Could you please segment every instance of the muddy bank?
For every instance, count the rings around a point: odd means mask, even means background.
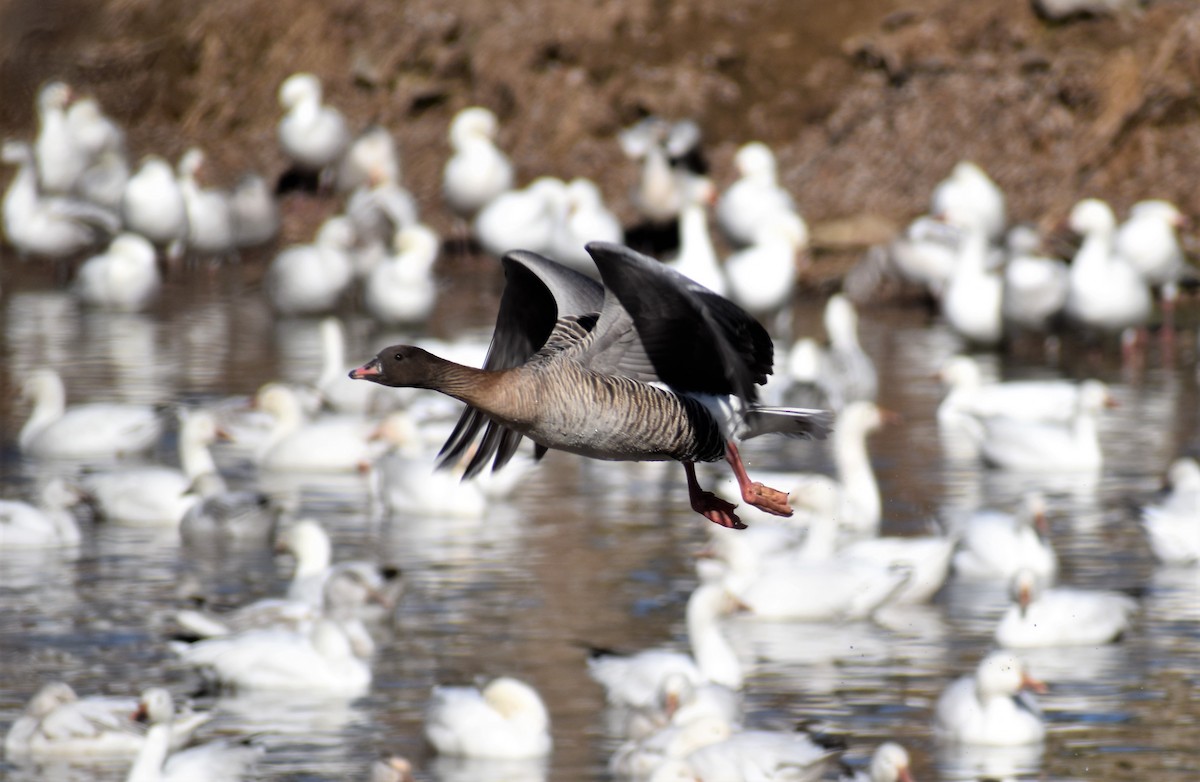
[[[543,173],[594,176],[623,217],[632,218],[626,195],[635,175],[613,140],[617,130],[648,113],[699,119],[717,181],[729,182],[731,154],[741,142],[757,137],[776,147],[784,180],[810,220],[818,224],[863,215],[884,218],[857,232],[866,240],[922,211],[931,187],[961,157],[975,158],[1006,188],[1013,217],[1052,225],[1080,195],[1109,197],[1119,211],[1145,196],[1175,199],[1190,214],[1200,213],[1200,103],[1200,9],[1188,2],[1152,2],[1137,15],[1048,23],[1014,0],[870,0],[841,4],[763,0],[734,7],[709,0],[682,5],[636,0],[587,4],[526,0],[508,3],[369,0],[218,0],[202,4],[167,4],[146,0],[13,0],[0,13],[0,136],[33,136],[33,95],[41,82],[58,76],[91,93],[127,128],[133,156],[155,151],[173,158],[192,143],[205,146],[228,183],[247,167],[275,176],[285,167],[274,137],[277,85],[292,71],[308,69],[322,77],[330,98],[359,127],[382,122],[398,136],[408,183],[434,227],[450,227],[437,191],[448,120],[460,107],[481,102],[502,117],[501,144],[514,156],[522,182]],[[311,236],[311,214],[287,224],[288,238]]]

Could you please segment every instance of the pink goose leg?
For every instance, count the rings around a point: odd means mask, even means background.
[[[744,501],[768,513],[780,516],[791,516],[793,512],[787,501],[786,493],[750,480],[736,446],[733,442],[726,442],[726,459],[732,467],[740,488]],[[697,480],[693,462],[684,462],[688,485],[691,508],[711,521],[725,527],[745,530],[746,526],[733,511],[736,506],[701,488]]]

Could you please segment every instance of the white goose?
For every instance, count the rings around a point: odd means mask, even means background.
[[[1085,237],[1070,266],[1069,289],[1065,309],[1068,316],[1085,327],[1107,332],[1117,332],[1129,327],[1144,326],[1150,318],[1152,305],[1149,289],[1141,275],[1131,264],[1116,253],[1114,245],[1115,218],[1109,205],[1099,199],[1084,199],[1074,206],[1069,217],[1070,228]]]
[[[668,263],[672,267],[710,290],[723,296],[727,294],[727,283],[709,232],[707,210],[711,204],[715,191],[711,183],[706,180],[699,180],[681,212],[679,222],[679,251],[677,257]]]
[[[980,662],[975,673],[957,679],[946,688],[937,701],[935,713],[935,729],[940,736],[951,742],[990,746],[1014,746],[1042,742],[1045,730],[1040,711],[1034,702],[1023,694],[1021,690],[1046,691],[1043,683],[1029,676],[1020,660],[1009,652],[992,652]]]
[[[301,72],[291,75],[281,84],[278,94],[279,103],[286,112],[277,125],[278,139],[284,152],[300,170],[315,173],[322,172],[339,161],[350,141],[344,118],[340,111],[322,103],[322,84],[315,75]]]
[[[1067,421],[1072,417],[1085,387],[1096,389],[1088,393],[1099,393],[1099,381],[1076,382],[1063,380],[1037,380],[994,382],[984,382],[982,369],[976,360],[969,356],[961,355],[947,360],[938,371],[938,378],[948,387],[948,393],[938,407],[938,425],[964,428],[982,438],[981,418],[1000,417],[1031,421]]]
[[[484,107],[469,107],[458,112],[452,121],[449,130],[449,138],[453,153],[443,169],[442,195],[453,212],[468,219],[476,215],[484,206],[512,188],[514,177],[513,167],[507,156],[497,148],[494,142],[498,129],[498,122],[494,113]]]
[[[176,748],[186,743],[197,728],[211,719],[211,713],[177,712],[168,692],[155,688],[145,691],[141,698],[101,696],[79,697],[69,685],[63,682],[53,682],[43,686],[31,699],[24,711],[11,726],[5,738],[6,758],[28,757],[33,759],[60,760],[67,758],[101,758],[134,757],[146,742],[145,727],[134,718],[139,710],[153,717],[175,717],[170,723],[167,738],[170,747]]]
[[[1133,598],[1115,591],[1062,588],[1046,588],[1040,578],[1029,569],[1022,569],[1013,578],[1010,591],[1014,601],[996,627],[995,636],[998,643],[1005,648],[1027,648],[1057,646],[1093,646],[1113,642],[1128,630],[1131,616],[1139,606]]]
[[[393,253],[373,268],[365,280],[364,297],[367,309],[375,319],[387,324],[424,322],[433,310],[437,297],[437,284],[432,272],[441,248],[440,238],[427,225],[417,223],[405,227],[396,232],[393,243]],[[344,380],[353,383],[344,373]]]
[[[961,231],[943,221],[930,216],[922,216],[913,221],[906,229],[903,235],[896,238],[888,246],[887,250],[889,262],[901,279],[918,286],[931,295],[940,296],[956,265],[962,235]]]
[[[125,148],[124,134],[116,124],[103,113],[97,101],[91,97],[74,102],[70,107],[67,117],[71,132],[86,155],[87,164],[76,185],[76,191],[82,198],[110,210],[119,211],[124,189],[129,177],[129,168]]]
[[[707,682],[696,683],[680,671],[666,676],[661,682],[657,700],[650,708],[634,710],[626,726],[626,734],[636,740],[656,732],[667,726],[682,726],[702,720],[710,720],[731,728],[740,726],[742,714],[741,693],[723,685]]]
[[[1129,217],[1118,228],[1113,239],[1115,252],[1131,264],[1150,285],[1159,286],[1177,282],[1186,269],[1185,257],[1176,232],[1186,224],[1186,218],[1175,205],[1168,201],[1155,199],[1137,202],[1131,207]]]
[[[610,704],[644,709],[656,702],[663,680],[673,674],[680,674],[694,684],[714,682],[735,690],[742,688],[743,670],[735,652],[718,623],[720,616],[737,605],[723,586],[711,583],[702,583],[692,592],[687,605],[687,631],[692,654],[669,650],[654,649],[628,655],[596,651],[588,662],[589,674],[604,687]]]
[[[983,433],[979,451],[985,463],[996,468],[1012,470],[1043,470],[1081,472],[1095,471],[1100,468],[1103,456],[1099,439],[1097,418],[1102,410],[1115,404],[1105,385],[1099,381],[1089,380],[1081,385],[1069,419],[1065,421],[1030,421],[1003,415],[989,415],[980,417]]]
[[[510,759],[537,758],[549,754],[552,744],[549,729],[549,713],[535,689],[526,683],[510,677],[501,677],[491,681],[481,690],[474,687],[434,687],[426,713],[424,730],[427,738],[437,752],[444,755],[477,758]]]
[[[39,188],[33,153],[28,143],[7,141],[0,152],[0,161],[18,166],[17,172],[11,181],[3,199],[3,217],[5,236],[19,253],[56,259],[70,256],[95,244],[101,236],[117,232],[120,226],[116,216],[108,210],[68,196],[44,195]]]
[[[256,398],[257,407],[274,418],[274,424],[266,440],[258,448],[256,459],[259,469],[268,471],[299,472],[357,472],[365,470],[384,449],[384,444],[370,442],[374,428],[367,421],[355,416],[324,416],[310,422],[306,420],[299,397],[288,387],[273,383],[261,388]]]
[[[582,272],[591,273],[595,268],[591,258],[583,248],[586,243],[594,240],[624,243],[624,231],[618,219],[607,207],[597,184],[588,178],[575,178],[566,184],[564,209],[551,241],[550,257]]]
[[[271,241],[279,232],[281,219],[277,202],[271,188],[262,176],[253,172],[248,172],[241,177],[229,197],[229,206],[232,216],[234,232],[234,243],[236,247],[255,247]]]
[[[969,342],[981,345],[993,345],[999,342],[1003,334],[1002,308],[1003,280],[997,272],[989,268],[989,252],[987,236],[980,226],[967,226],[961,241],[957,260],[940,301],[943,316],[954,332]]]
[[[862,400],[873,401],[877,395],[878,385],[877,373],[872,359],[862,348],[858,335],[858,313],[848,298],[840,293],[829,297],[823,312],[823,321],[829,344],[827,349],[821,349],[814,340],[797,340],[789,351],[787,364],[790,377],[797,382],[814,385],[823,394],[830,407],[841,411],[848,403]]]
[[[232,253],[236,248],[234,221],[228,195],[221,190],[202,187],[197,178],[205,160],[204,152],[198,148],[189,148],[181,158],[177,167],[178,182],[186,206],[188,227],[186,243],[189,250],[200,255],[222,257]]]
[[[74,190],[87,166],[88,159],[86,150],[72,132],[67,116],[67,108],[72,98],[72,92],[69,86],[61,82],[52,82],[43,86],[38,93],[37,102],[39,129],[34,148],[36,156],[39,186],[48,193],[67,194]]]
[[[705,782],[744,782],[749,779],[758,782],[815,782],[832,766],[842,752],[821,747],[803,732],[788,733],[762,730],[750,730],[736,733],[724,740],[701,747],[691,752],[681,761],[667,761],[648,778],[653,782],[682,779],[701,780]]]
[[[158,269],[155,248],[147,239],[136,233],[123,233],[115,237],[105,252],[88,259],[79,269],[74,287],[83,302],[101,309],[120,312],[139,312],[145,310],[157,297],[161,287],[161,276]]]
[[[1069,269],[1065,261],[1036,254],[1041,241],[1036,231],[1026,226],[1017,225],[1008,232],[1006,240],[1008,255],[1003,274],[1004,285],[1002,309],[1005,323],[1016,328],[1040,332],[1047,329],[1052,318],[1061,312],[1066,302],[1069,286]]]
[[[772,215],[778,213],[794,213],[796,209],[792,196],[778,184],[776,157],[768,146],[760,142],[750,142],[739,148],[734,157],[734,164],[740,178],[722,193],[716,205],[716,221],[723,234],[737,245],[747,245],[755,242],[758,226]]]
[[[39,505],[35,506],[23,501],[0,498],[0,552],[18,549],[66,546],[74,546],[80,544],[81,536],[77,521],[70,509],[80,501],[79,493],[71,490],[62,479],[53,479],[44,486],[41,493]]]
[[[370,602],[385,613],[391,610],[399,599],[404,586],[396,571],[363,560],[332,562],[332,545],[328,535],[320,523],[312,519],[300,519],[282,532],[279,545],[296,558],[295,570],[286,595],[288,600],[320,608],[328,603],[331,596],[337,599],[338,605],[345,609],[361,609],[349,611],[353,618],[370,619],[381,613],[365,603]],[[332,595],[328,594],[327,585],[331,578],[346,571],[353,573],[353,577],[338,586],[342,589]],[[370,592],[361,596],[370,599],[350,600],[346,596],[362,585]]]
[[[1171,490],[1170,494],[1159,503],[1144,506],[1142,510],[1142,520],[1152,551],[1159,560],[1167,564],[1200,564],[1200,462],[1193,458],[1179,458],[1170,466],[1167,477]]]
[[[157,246],[169,248],[168,254],[175,257],[181,256],[188,233],[188,212],[182,189],[169,163],[158,155],[150,155],[144,158],[138,170],[127,182],[121,203],[121,215],[128,230],[143,235]]]
[[[552,177],[540,177],[523,189],[506,191],[488,202],[477,214],[473,223],[473,233],[486,252],[500,256],[512,249],[519,248],[541,253],[551,252],[553,239],[566,208],[566,186],[563,181]]]
[[[694,751],[702,747],[725,740],[733,734],[733,725],[717,716],[703,716],[687,722],[668,724],[648,734],[629,739],[617,748],[609,760],[608,770],[618,778],[647,779],[663,764],[670,761],[680,761]]]
[[[83,484],[101,516],[113,522],[135,526],[178,526],[190,508],[200,499],[192,490],[194,482],[202,476],[218,470],[208,447],[223,435],[211,413],[201,410],[180,412],[179,455],[181,469],[162,466],[141,467],[111,472],[100,472],[84,476]]]
[[[930,600],[946,581],[957,542],[957,538],[933,535],[905,537],[891,536],[860,539],[839,547],[837,543],[839,495],[836,485],[832,480],[814,476],[811,481],[801,486],[792,496],[794,507],[807,510],[809,530],[800,553],[805,562],[842,562],[860,560],[886,568],[898,567],[908,569],[908,579],[890,600],[889,604],[904,604],[921,603]]]
[[[1008,513],[992,510],[979,511],[968,517],[959,528],[960,547],[952,562],[955,573],[962,578],[978,580],[1009,580],[1019,571],[1027,569],[1044,581],[1053,581],[1057,573],[1058,565],[1057,556],[1048,538],[1049,530],[1045,515],[1045,501],[1039,493],[1029,493],[1024,499],[1017,513]]]
[[[169,692],[155,687],[142,693],[138,712],[149,719],[150,725],[132,766],[126,777],[127,782],[238,782],[263,752],[262,746],[249,743],[220,740],[189,748],[172,754],[171,750],[175,731],[175,716]]]
[[[30,374],[23,387],[26,395],[33,400],[34,408],[17,438],[21,449],[26,455],[48,458],[99,458],[139,453],[150,449],[157,443],[162,433],[162,422],[157,412],[151,406],[116,403],[91,403],[67,407],[65,389],[58,373],[50,369],[40,369]]]
[[[914,782],[910,769],[910,759],[907,750],[900,744],[891,741],[878,745],[866,769],[857,771],[851,774],[844,774],[839,778],[839,782]]]
[[[372,677],[370,665],[356,653],[352,637],[335,621],[322,618],[313,623],[311,629],[301,632],[278,628],[253,630],[232,636],[207,639],[190,645],[173,643],[172,647],[184,661],[201,669],[221,685],[242,690],[263,690],[283,693],[289,692],[338,697],[359,697],[368,691]]]
[[[935,187],[931,196],[931,212],[953,226],[964,229],[977,228],[981,230],[988,241],[999,241],[1003,235],[1007,221],[1005,197],[1003,192],[981,167],[971,161],[960,161],[954,168],[949,176]]]
[[[371,412],[381,401],[380,389],[371,384],[356,383],[348,377],[348,373],[353,367],[345,363],[346,336],[341,319],[332,316],[322,319],[320,326],[320,337],[322,353],[322,369],[316,381],[316,388],[324,405],[339,413],[365,414]]]
[[[268,269],[265,284],[268,297],[276,311],[286,315],[301,315],[322,313],[332,309],[353,280],[353,267],[350,254],[356,240],[354,228],[348,218],[336,216],[325,221],[312,244],[294,245],[283,250],[273,259]]]
[[[776,212],[759,222],[751,245],[727,257],[724,267],[731,297],[748,311],[757,314],[775,312],[791,300],[802,253],[808,245],[808,229],[801,217],[793,212]]]
[[[673,165],[673,159],[681,158],[699,144],[699,127],[688,121],[670,123],[656,117],[648,117],[619,134],[618,140],[626,156],[641,163],[639,178],[632,195],[633,204],[643,218],[652,223],[668,223],[676,218],[686,203],[695,184],[696,176],[683,165]]]
[[[348,147],[343,157],[338,171],[337,186],[340,191],[352,191],[362,186],[375,182],[385,181],[399,183],[401,179],[401,166],[400,155],[394,138],[388,129],[380,125],[373,125],[362,132]]]

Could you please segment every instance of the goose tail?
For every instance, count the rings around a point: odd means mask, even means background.
[[[832,430],[833,415],[830,411],[804,408],[753,406],[743,416],[740,438],[744,440],[766,434],[780,434],[790,437],[821,440],[826,438]]]

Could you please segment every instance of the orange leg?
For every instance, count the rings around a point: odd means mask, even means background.
[[[745,529],[746,527],[733,512],[736,506],[701,488],[696,476],[693,462],[683,462],[687,478],[689,497],[692,509],[718,525],[734,529]]]
[[[726,445],[726,459],[732,468],[739,485],[744,501],[772,515],[789,517],[794,513],[787,500],[787,493],[766,486],[759,482],[751,482],[735,444],[730,440]]]

